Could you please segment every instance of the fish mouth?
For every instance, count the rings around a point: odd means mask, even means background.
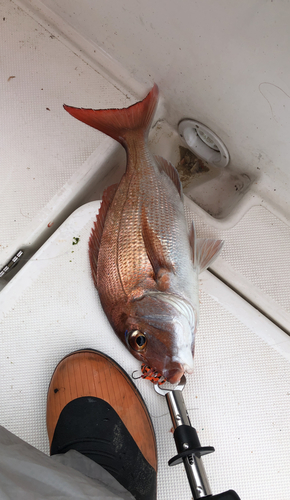
[[[163,371],[163,375],[166,380],[167,381],[172,384],[175,384],[179,382],[185,373],[192,374],[194,370],[193,369],[192,367],[185,364],[179,364],[179,366],[175,368],[166,370]]]
[[[166,380],[167,381],[172,384],[175,384],[179,382],[184,374],[184,368],[180,366],[180,368],[171,370],[165,371],[163,375]]]

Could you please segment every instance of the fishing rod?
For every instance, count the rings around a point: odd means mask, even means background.
[[[241,500],[235,491],[231,490],[213,496],[211,490],[201,456],[214,452],[214,448],[210,446],[204,447],[201,446],[196,430],[191,424],[185,404],[182,392],[186,384],[186,379],[184,374],[178,385],[173,389],[162,388],[158,383],[154,385],[155,391],[166,399],[173,425],[174,431],[174,438],[178,454],[169,460],[169,466],[173,466],[183,462],[184,464],[187,476],[194,500],[204,498],[210,500]]]

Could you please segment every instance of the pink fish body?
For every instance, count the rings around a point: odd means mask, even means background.
[[[184,372],[192,373],[195,335],[198,319],[199,302],[198,293],[198,273],[207,267],[221,250],[222,242],[218,240],[197,240],[193,225],[189,235],[184,214],[182,189],[178,174],[174,167],[164,159],[151,154],[147,146],[147,138],[158,100],[158,88],[155,84],[145,99],[128,108],[108,110],[86,110],[65,106],[66,110],[78,119],[116,139],[125,147],[127,154],[127,164],[126,171],[118,185],[111,186],[104,192],[101,207],[90,238],[89,251],[92,274],[103,308],[116,334],[134,356],[161,374],[171,383],[179,381]]]

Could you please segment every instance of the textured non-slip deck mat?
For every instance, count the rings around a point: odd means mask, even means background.
[[[196,427],[202,445],[213,445],[217,451],[203,459],[214,494],[233,487],[243,499],[259,500],[271,500],[274,494],[278,500],[286,500],[289,496],[290,472],[289,466],[290,458],[289,438],[290,370],[289,361],[271,347],[255,333],[255,324],[251,330],[222,305],[222,293],[219,304],[203,291],[201,295],[201,314],[198,332],[194,374],[189,376],[184,396],[192,423]],[[48,452],[45,421],[46,392],[54,368],[62,357],[73,350],[88,346],[105,352],[116,360],[130,374],[139,367],[138,361],[130,355],[112,331],[102,310],[90,274],[88,258],[88,240],[91,227],[99,206],[99,202],[93,202],[82,207],[64,223],[1,293],[1,323],[0,378],[1,392],[0,423],[44,452]],[[169,469],[167,462],[176,452],[171,430],[172,426],[165,400],[155,393],[150,382],[137,379],[136,384],[146,401],[156,430],[159,460],[158,487],[158,500],[190,499],[191,495],[183,465]]]

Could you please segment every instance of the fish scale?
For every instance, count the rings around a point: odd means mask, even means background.
[[[127,162],[126,171],[117,188],[113,186],[104,192],[101,208],[90,238],[89,249],[92,272],[103,308],[116,334],[134,356],[172,383],[178,382],[185,371],[192,373],[195,336],[198,319],[199,302],[198,293],[198,273],[200,267],[204,268],[221,250],[222,242],[203,240],[198,246],[193,228],[189,238],[184,212],[182,190],[178,174],[174,167],[163,158],[152,156],[147,145],[148,134],[158,100],[158,88],[155,84],[145,99],[126,109],[98,110],[86,110],[65,106],[66,110],[73,116],[105,133],[121,143],[127,151]]]

